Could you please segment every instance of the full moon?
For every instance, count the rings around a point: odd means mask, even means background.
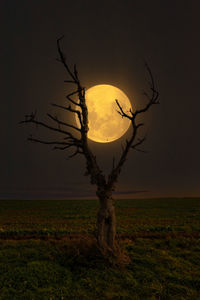
[[[131,108],[131,104],[128,98],[123,91],[116,87],[111,85],[103,84],[94,86],[88,89],[85,94],[86,103],[88,110],[88,123],[89,129],[88,134],[88,138],[96,142],[103,143],[107,143],[112,142],[118,139],[125,134],[129,127],[131,122],[128,118],[124,118],[116,111],[119,110],[115,100],[117,99],[122,108],[124,112],[128,112]],[[78,118],[76,116],[76,122],[78,126],[80,126]]]

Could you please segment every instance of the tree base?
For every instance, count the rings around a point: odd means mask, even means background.
[[[98,246],[98,242],[97,244],[97,247],[99,251],[102,256],[110,266],[113,266],[124,267],[128,265],[132,262],[129,256],[126,251],[126,250],[123,249],[117,244],[114,249],[109,248],[103,249],[102,248]]]

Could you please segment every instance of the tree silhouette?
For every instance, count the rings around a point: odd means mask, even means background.
[[[76,66],[75,64],[73,70],[69,66],[63,53],[60,46],[61,37],[57,41],[57,46],[59,57],[58,61],[63,65],[70,79],[65,81],[66,83],[73,84],[76,88],[74,91],[66,96],[68,103],[67,107],[56,104],[51,104],[55,107],[69,112],[78,117],[79,122],[79,126],[64,122],[51,114],[47,114],[50,119],[54,121],[56,126],[54,127],[44,122],[37,120],[36,116],[36,112],[29,115],[25,115],[25,119],[19,123],[27,123],[35,124],[48,129],[63,134],[63,140],[47,141],[34,138],[31,136],[27,139],[30,141],[50,145],[54,145],[54,149],[66,150],[73,147],[74,151],[70,157],[73,157],[77,155],[84,155],[86,162],[86,175],[89,175],[91,180],[91,184],[96,185],[96,194],[99,200],[100,205],[97,217],[97,241],[99,248],[103,254],[114,254],[117,248],[116,241],[116,223],[115,210],[113,202],[112,194],[115,189],[116,182],[130,150],[133,149],[141,151],[138,147],[145,141],[145,137],[138,137],[138,130],[145,124],[136,122],[138,116],[146,112],[155,104],[159,104],[159,94],[155,87],[153,76],[151,70],[146,62],[145,65],[147,71],[150,79],[149,83],[150,93],[143,92],[147,99],[146,105],[141,109],[133,111],[131,109],[128,113],[123,110],[117,99],[115,99],[116,103],[116,109],[122,118],[127,118],[131,121],[132,129],[131,136],[127,140],[117,163],[113,160],[112,169],[107,179],[100,168],[98,164],[95,156],[92,152],[88,144],[88,111],[85,96],[85,89],[81,84]],[[79,99],[74,100],[73,96]],[[78,133],[78,138],[76,133]]]

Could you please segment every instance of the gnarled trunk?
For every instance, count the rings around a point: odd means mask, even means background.
[[[97,221],[97,239],[98,245],[101,251],[105,254],[114,254],[116,247],[116,243],[115,239],[116,235],[116,224],[115,209],[113,204],[113,200],[110,193],[105,191],[104,193],[101,193],[100,197],[99,195],[100,207],[98,212]]]

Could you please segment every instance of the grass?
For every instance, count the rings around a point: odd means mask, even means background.
[[[117,226],[118,240],[122,248],[126,250],[131,259],[131,263],[125,267],[110,265],[104,261],[97,251],[93,234],[95,230],[96,215],[98,207],[98,202],[90,200],[78,201],[0,201],[0,300],[19,299],[52,299],[167,299],[188,299],[195,300],[200,299],[200,199],[185,199],[158,199],[126,200],[116,201]]]

